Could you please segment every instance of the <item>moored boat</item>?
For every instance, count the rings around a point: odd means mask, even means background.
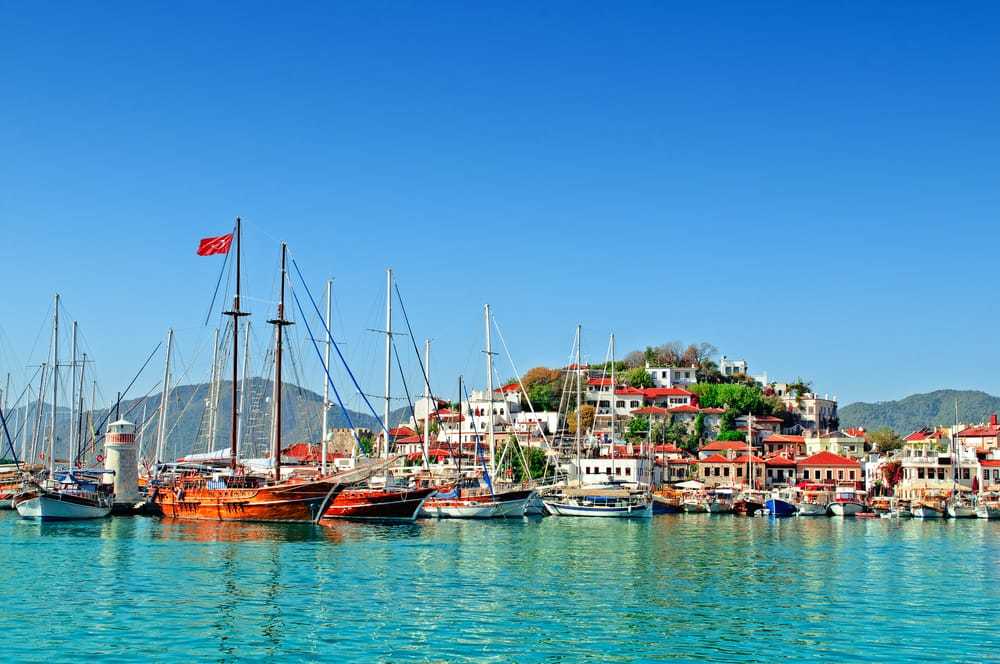
[[[399,488],[380,489],[376,488],[345,489],[333,499],[324,511],[321,520],[341,519],[375,521],[411,521],[415,520],[427,498],[436,491],[432,488],[421,488],[417,489]]]
[[[1000,503],[992,502],[986,502],[980,501],[976,507],[976,514],[978,518],[989,519],[1000,519]]]
[[[22,518],[46,520],[78,520],[104,518],[110,514],[113,503],[113,498],[100,483],[98,478],[67,472],[57,478],[57,483],[47,487],[44,483],[30,481],[12,500],[13,506]]]
[[[764,505],[770,515],[779,517],[788,516],[793,516],[798,512],[795,504],[779,497],[771,497],[766,500]]]
[[[537,495],[534,489],[515,490],[498,492],[478,490],[474,493],[464,490],[456,490],[427,498],[421,511],[424,516],[440,518],[462,518],[469,519],[492,518],[519,518],[525,515],[526,506]]]
[[[593,489],[566,490],[561,496],[554,496],[545,500],[546,507],[553,516],[628,518],[644,518],[653,516],[653,501],[646,492],[623,489]]]
[[[976,508],[971,504],[964,501],[955,500],[957,501],[949,501],[946,508],[948,516],[955,519],[962,518],[976,518],[977,516]]]
[[[947,512],[944,504],[939,501],[927,499],[914,503],[911,507],[911,513],[913,518],[924,519],[941,519],[946,518]]]
[[[834,516],[853,516],[865,510],[865,505],[859,491],[851,487],[837,487],[834,498],[830,503],[828,507],[829,513]]]

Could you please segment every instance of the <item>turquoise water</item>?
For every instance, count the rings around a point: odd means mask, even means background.
[[[38,524],[5,512],[1,517],[3,661],[60,661],[90,659],[140,661],[321,661],[778,661],[1000,661],[1000,523],[980,520],[937,522],[808,518],[777,520],[705,515],[666,515],[645,521],[555,518],[492,522],[430,521],[394,527],[344,523],[334,527],[202,523],[123,518],[92,522]]]

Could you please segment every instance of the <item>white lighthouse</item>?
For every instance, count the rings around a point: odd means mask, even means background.
[[[105,468],[114,472],[114,496],[115,512],[132,510],[140,500],[138,489],[138,469],[135,439],[135,424],[122,419],[109,424],[105,441],[105,449],[106,453]]]

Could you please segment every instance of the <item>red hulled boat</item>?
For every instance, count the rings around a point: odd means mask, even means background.
[[[344,490],[332,501],[323,514],[322,520],[341,519],[387,521],[413,521],[417,516],[426,499],[436,491],[432,488],[404,489],[386,489],[362,488]]]

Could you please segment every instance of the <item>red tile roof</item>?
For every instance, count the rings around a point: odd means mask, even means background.
[[[735,463],[735,461],[726,457],[717,454],[701,460],[700,459],[699,463]]]
[[[520,391],[520,387],[518,383],[514,382],[506,385],[498,389],[497,391],[507,393]]]
[[[805,441],[804,436],[796,435],[774,434],[764,439],[763,443],[793,443],[804,444]]]
[[[851,436],[856,437],[865,437],[866,431],[864,427],[848,427],[844,429],[844,432]]]
[[[408,426],[401,426],[389,430],[389,435],[393,437],[403,437],[417,434],[415,430]]]
[[[747,464],[751,462],[755,464],[764,464],[765,460],[762,458],[755,455],[749,455],[744,454],[733,459],[733,463],[740,464]]]
[[[662,444],[654,446],[654,453],[680,453],[683,451],[675,445],[671,444]]]
[[[591,378],[587,380],[587,384],[593,386],[611,386],[611,378]]]
[[[745,451],[748,447],[747,443],[740,441],[724,441],[716,440],[707,444],[700,448],[700,451],[725,451],[730,450]]]
[[[418,435],[412,435],[395,439],[395,443],[400,444],[407,444],[418,443],[422,442],[422,437]]]
[[[645,391],[639,388],[623,386],[617,386],[614,391],[615,395],[636,396],[643,396]]]
[[[643,389],[644,395],[648,398],[657,398],[667,396],[686,396],[691,397],[696,396],[691,392],[680,388],[666,387],[655,387]]]
[[[647,406],[641,408],[635,409],[630,412],[634,415],[669,415],[670,409],[653,406]]]
[[[779,455],[775,455],[765,460],[766,465],[778,467],[796,467],[796,462],[786,458],[786,457]]]
[[[992,437],[1000,435],[1000,426],[992,425],[986,425],[982,426],[977,426],[969,427],[957,433],[957,437]]]
[[[682,405],[669,408],[669,413],[696,413],[700,412],[698,406],[688,405]]]
[[[979,462],[980,466],[985,467],[1000,467],[1000,459],[984,459]]]
[[[803,460],[797,462],[797,466],[840,466],[859,467],[860,465],[858,461],[841,456],[828,451],[821,451]]]
[[[726,412],[724,408],[716,407],[708,407],[700,409],[703,414],[723,414]]]
[[[782,419],[777,417],[771,416],[754,416],[753,419],[754,423],[781,423],[784,421]]]

